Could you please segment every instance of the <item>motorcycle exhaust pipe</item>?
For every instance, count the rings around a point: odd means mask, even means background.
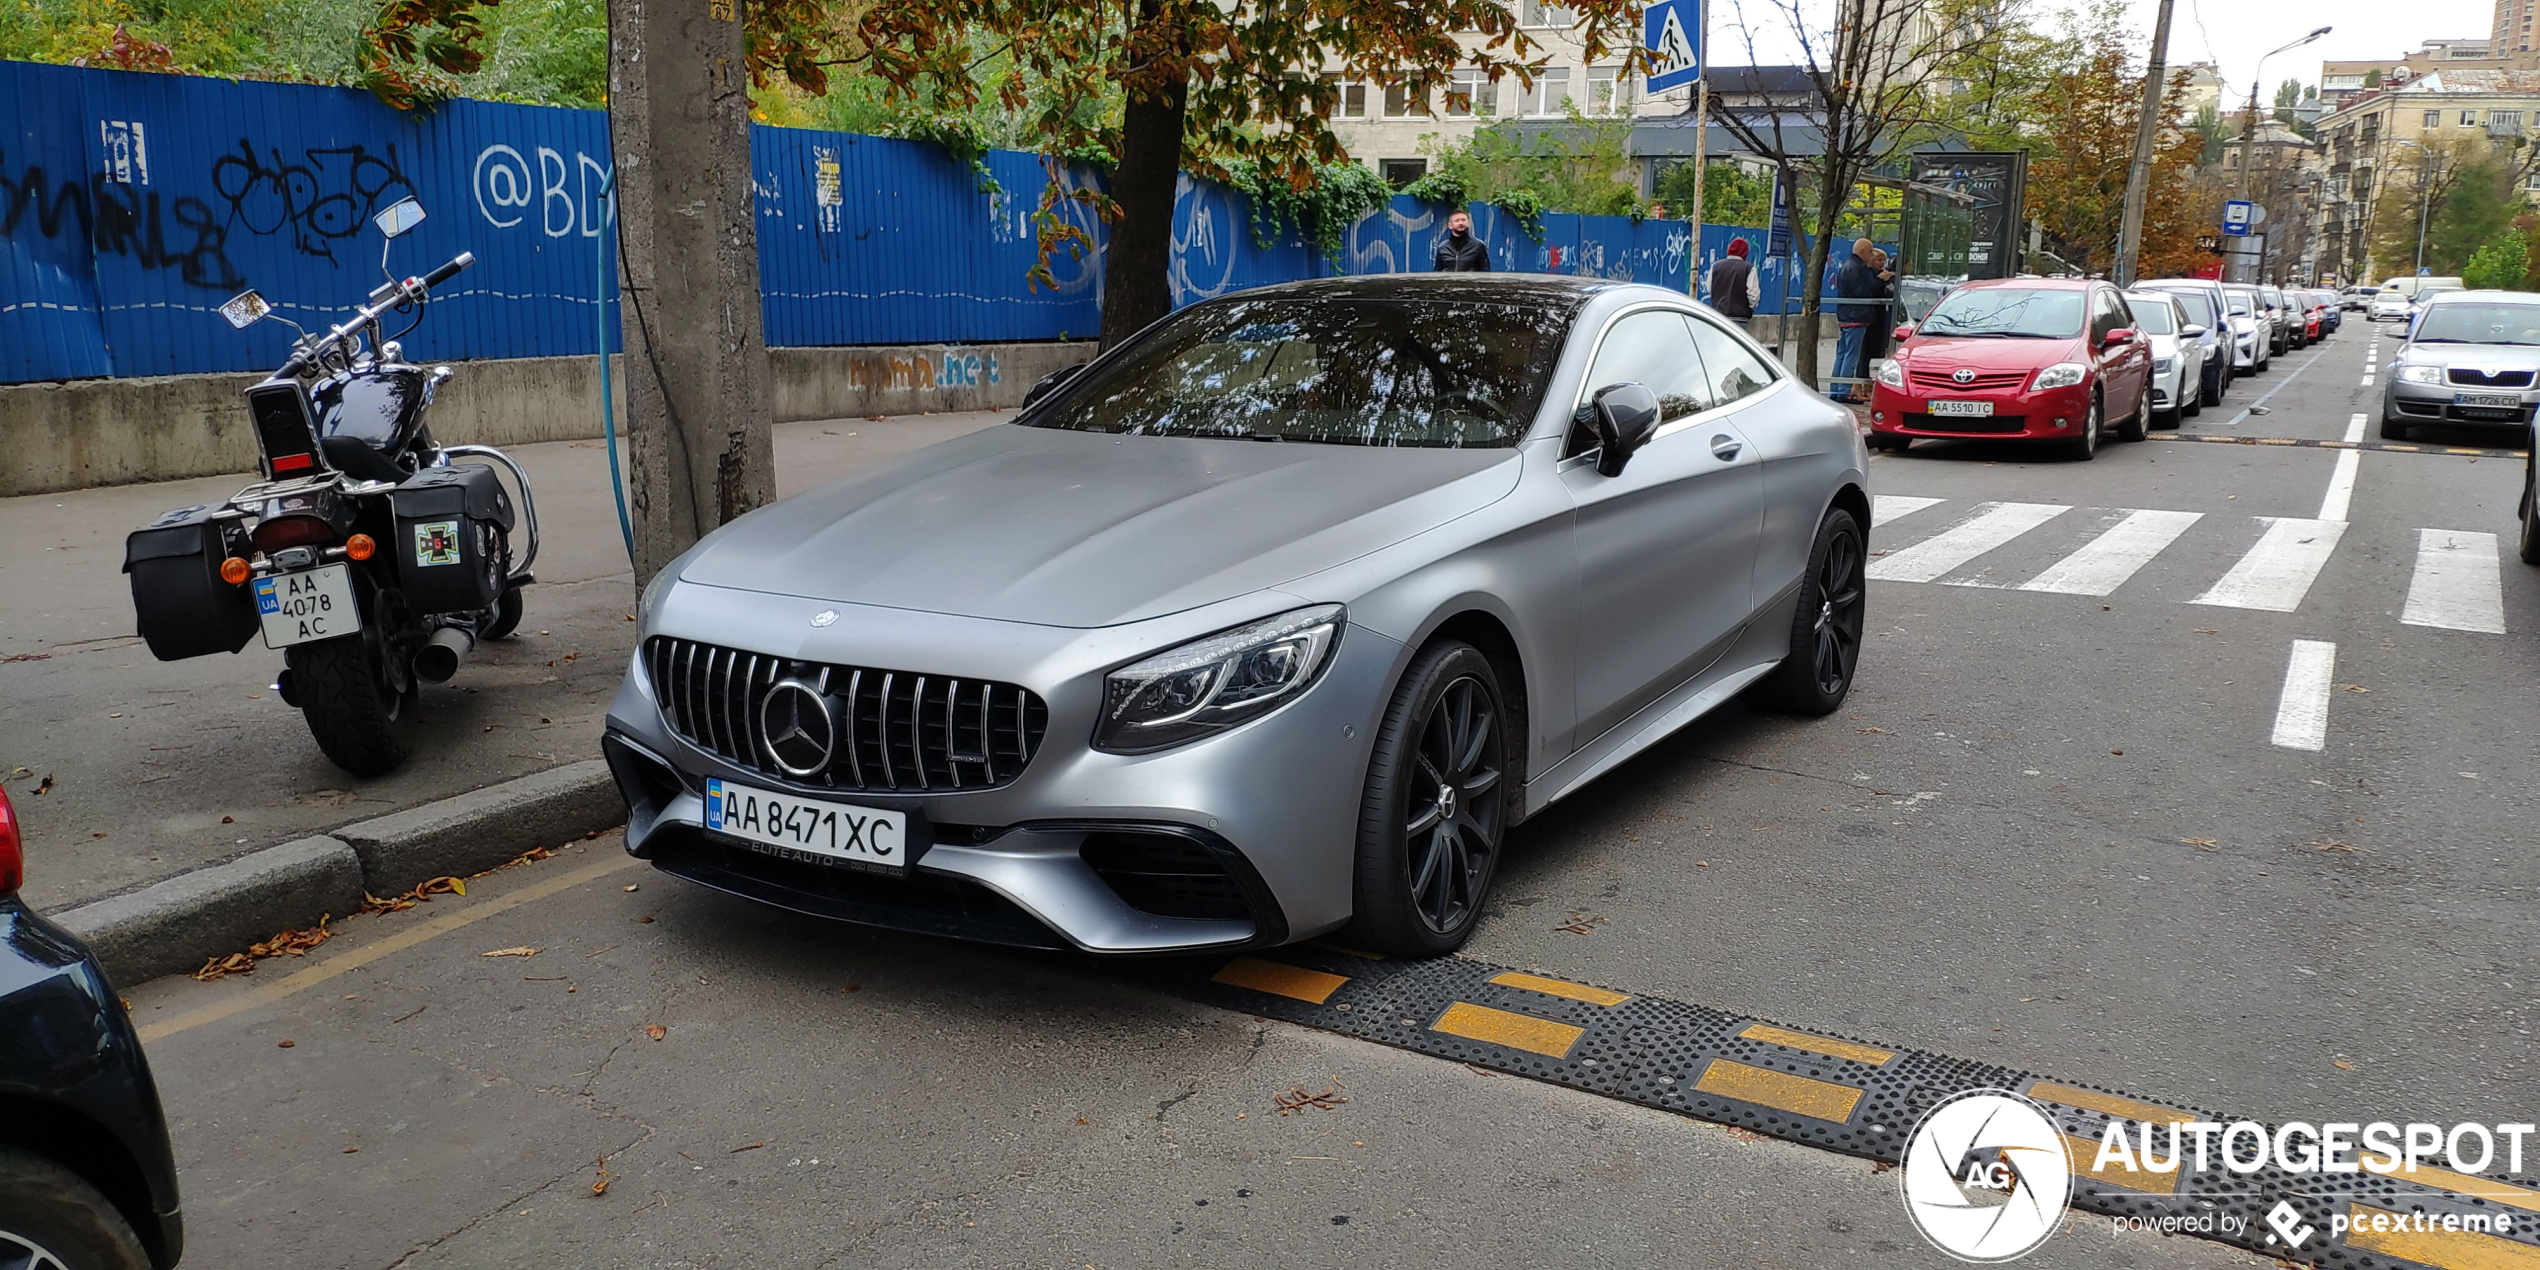
[[[472,651],[474,640],[472,633],[463,628],[446,626],[438,628],[413,658],[413,670],[421,680],[437,684],[446,682],[454,676],[465,656]]]

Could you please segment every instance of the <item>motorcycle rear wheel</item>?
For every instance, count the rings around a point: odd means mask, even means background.
[[[490,614],[490,620],[481,632],[481,637],[490,640],[505,639],[517,629],[524,612],[523,588],[516,584],[507,584]]]
[[[312,735],[329,761],[355,776],[381,776],[400,766],[411,755],[420,704],[420,686],[411,674],[399,674],[391,668],[372,630],[359,634],[291,647],[285,656],[294,676],[294,690]]]

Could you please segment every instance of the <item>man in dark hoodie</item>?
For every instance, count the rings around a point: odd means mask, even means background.
[[[1489,272],[1493,268],[1487,246],[1472,233],[1470,217],[1464,210],[1456,210],[1447,219],[1447,235],[1436,246],[1433,264],[1435,270],[1442,272]]]
[[[1726,249],[1727,254],[1714,264],[1709,280],[1710,302],[1713,307],[1742,326],[1750,326],[1760,294],[1760,278],[1748,259],[1749,247],[1746,239],[1739,237],[1731,240]]]

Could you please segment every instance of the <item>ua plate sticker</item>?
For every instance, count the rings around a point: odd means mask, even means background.
[[[421,522],[414,526],[415,563],[420,567],[461,564],[463,559],[458,521]]]

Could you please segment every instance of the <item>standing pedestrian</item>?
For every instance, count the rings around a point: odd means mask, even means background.
[[[1861,362],[1864,373],[1887,353],[1894,319],[1895,272],[1890,268],[1888,252],[1874,247],[1868,264],[1879,280],[1880,297],[1887,302],[1881,309],[1881,316],[1865,328],[1864,347]]]
[[[1869,326],[1879,320],[1884,308],[1878,301],[1882,286],[1877,272],[1868,263],[1875,246],[1868,238],[1856,239],[1848,258],[1834,277],[1834,290],[1839,302],[1836,308],[1839,329],[1834,380],[1861,379],[1864,370],[1863,355]],[[1854,400],[1851,384],[1831,383],[1828,395],[1838,401]]]
[[[1447,218],[1447,236],[1439,241],[1434,253],[1433,268],[1440,272],[1492,272],[1492,265],[1487,245],[1472,234],[1470,215],[1459,208]]]
[[[1727,254],[1713,265],[1709,281],[1710,302],[1713,308],[1743,327],[1749,327],[1760,299],[1760,275],[1748,259],[1749,245],[1743,237],[1734,237],[1726,248]]]

